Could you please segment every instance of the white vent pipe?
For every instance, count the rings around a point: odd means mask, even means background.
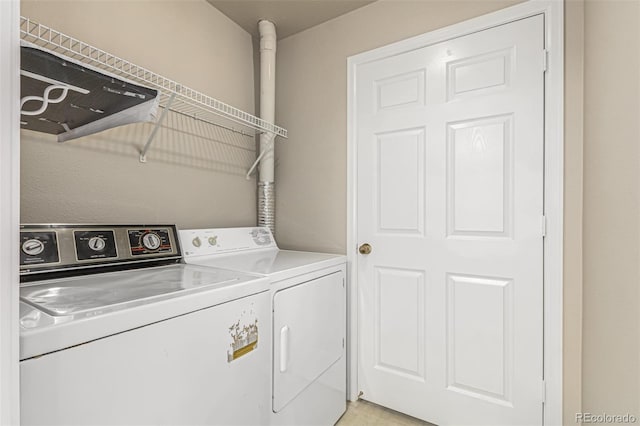
[[[275,83],[276,31],[273,23],[262,19],[258,24],[260,39],[260,117],[270,123],[275,123]],[[275,196],[274,161],[275,135],[271,133],[261,133],[260,138],[260,152],[262,156],[259,167],[258,198],[258,226],[268,226],[275,235]]]

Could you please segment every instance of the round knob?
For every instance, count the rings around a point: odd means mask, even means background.
[[[211,236],[213,237],[209,237],[208,240],[209,245],[214,246],[217,244],[217,236]]]
[[[31,256],[35,256],[41,254],[44,250],[44,244],[42,241],[35,239],[29,239],[22,244],[22,251],[27,255]]]
[[[194,237],[192,241],[192,245],[195,247],[200,247],[202,243],[199,237]]]
[[[159,248],[161,244],[161,240],[159,236],[157,234],[153,233],[148,233],[144,235],[142,239],[142,243],[145,248],[149,250],[155,250]]]
[[[367,243],[363,243],[359,248],[359,253],[364,255],[369,254],[371,253],[372,249],[371,245]]]
[[[99,237],[96,236],[89,239],[88,244],[89,248],[94,251],[100,251],[104,250],[106,246],[106,242],[103,238]]]

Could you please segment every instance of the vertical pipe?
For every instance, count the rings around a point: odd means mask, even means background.
[[[275,121],[275,67],[276,45],[276,31],[273,23],[262,19],[258,24],[260,39],[260,118],[272,123]],[[259,168],[258,197],[258,226],[268,226],[275,235],[275,193],[274,170],[274,148],[265,154],[260,163]],[[260,135],[260,153],[269,148],[269,141],[276,135],[264,133]]]

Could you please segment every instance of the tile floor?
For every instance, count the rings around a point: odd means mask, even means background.
[[[385,426],[389,425],[408,426],[434,426],[434,425],[406,415],[377,405],[363,400],[359,400],[355,402],[349,402],[345,413],[335,426]]]

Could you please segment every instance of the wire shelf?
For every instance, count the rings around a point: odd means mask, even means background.
[[[204,121],[212,124],[216,124],[216,117],[221,117],[256,130],[277,136],[287,138],[287,130],[253,115],[204,94],[104,51],[25,17],[21,17],[20,30],[22,40],[29,42],[43,48],[132,81],[160,91],[160,106],[166,109]]]

